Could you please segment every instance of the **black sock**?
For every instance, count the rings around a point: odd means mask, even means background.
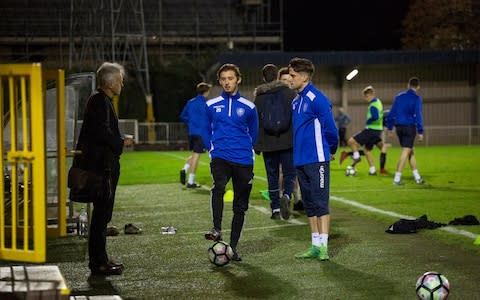
[[[380,156],[380,169],[384,169],[385,168],[386,160],[386,153],[381,153]]]

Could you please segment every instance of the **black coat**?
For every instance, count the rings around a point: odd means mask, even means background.
[[[83,123],[77,146],[77,149],[82,150],[81,163],[84,168],[94,171],[99,174],[103,174],[107,170],[111,170],[114,165],[118,163],[119,158],[123,150],[123,142],[118,125],[118,118],[113,107],[111,100],[103,91],[99,90],[89,98],[84,115]]]
[[[278,136],[267,134],[262,126],[263,122],[263,104],[266,94],[275,93],[282,93],[283,102],[278,105],[284,105],[291,109],[292,105],[292,100],[296,97],[296,92],[280,81],[276,80],[271,82],[260,85],[256,88],[255,105],[256,105],[259,118],[259,129],[257,139],[253,149],[257,152],[268,152],[292,149],[293,147],[292,125],[287,131],[282,133]]]

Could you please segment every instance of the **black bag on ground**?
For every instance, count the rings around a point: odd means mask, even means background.
[[[400,219],[388,227],[385,231],[385,232],[394,234],[401,233],[401,234],[408,233],[416,233],[417,231],[417,227],[416,220],[414,220]]]

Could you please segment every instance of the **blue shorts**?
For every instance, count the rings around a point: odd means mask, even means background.
[[[304,204],[305,212],[308,217],[312,217],[316,216],[318,217],[329,214],[329,198],[330,176],[330,169],[329,162],[318,162],[320,163],[309,164],[297,167],[296,169],[302,196],[302,200]]]
[[[353,138],[357,143],[365,147],[366,150],[371,150],[375,145],[381,141],[382,141],[381,135],[382,135],[383,130],[364,129],[360,132],[354,135]]]
[[[205,148],[204,146],[202,137],[199,135],[193,135],[189,136],[189,144],[190,150],[191,150],[195,153],[203,153],[205,152]]]
[[[396,133],[400,143],[401,147],[406,148],[413,148],[415,139],[417,134],[415,125],[395,125]]]

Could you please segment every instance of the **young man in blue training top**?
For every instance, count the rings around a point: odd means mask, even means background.
[[[254,103],[241,96],[238,90],[241,79],[240,69],[235,64],[224,64],[218,69],[217,76],[218,80],[223,89],[221,95],[207,101],[206,109],[212,132],[211,139],[211,146],[209,151],[211,159],[210,165],[213,184],[211,191],[211,204],[213,223],[213,229],[205,234],[205,239],[217,241],[222,239],[222,222],[224,203],[223,197],[225,193],[225,187],[231,178],[234,194],[233,205],[233,216],[231,224],[230,245],[234,251],[233,260],[240,261],[241,259],[237,251],[237,247],[244,224],[245,214],[249,205],[249,198],[253,182],[253,167],[255,154],[252,146],[256,141],[258,129],[258,115]]]
[[[333,115],[331,101],[318,89],[313,85],[312,80],[315,69],[313,64],[310,60],[303,58],[292,58],[289,64],[292,88],[297,90],[298,94],[292,105],[292,115],[294,135],[294,163],[296,167],[306,214],[309,220],[312,246],[305,252],[294,255],[298,259],[315,258],[322,260],[329,260],[328,249],[328,239],[330,223],[329,204],[330,174],[330,161],[338,148],[338,132]]]
[[[422,99],[417,93],[420,87],[419,80],[417,77],[411,77],[408,83],[408,89],[396,95],[393,103],[387,118],[387,128],[389,132],[389,136],[393,136],[393,126],[395,126],[397,136],[402,149],[401,155],[397,165],[393,183],[396,185],[402,185],[401,177],[403,169],[408,158],[413,175],[417,184],[424,184],[424,180],[420,175],[416,165],[416,159],[414,153],[414,143],[418,132],[418,140],[423,142],[423,122]]]
[[[201,81],[196,87],[197,96],[188,101],[182,111],[180,117],[181,121],[187,125],[188,129],[189,147],[192,152],[192,154],[187,160],[184,166],[180,171],[180,181],[183,186],[187,183],[187,188],[197,188],[201,186],[195,182],[195,176],[201,154],[209,147],[209,125],[205,110],[206,101],[212,85]],[[186,173],[189,172],[188,182],[186,182]]]

